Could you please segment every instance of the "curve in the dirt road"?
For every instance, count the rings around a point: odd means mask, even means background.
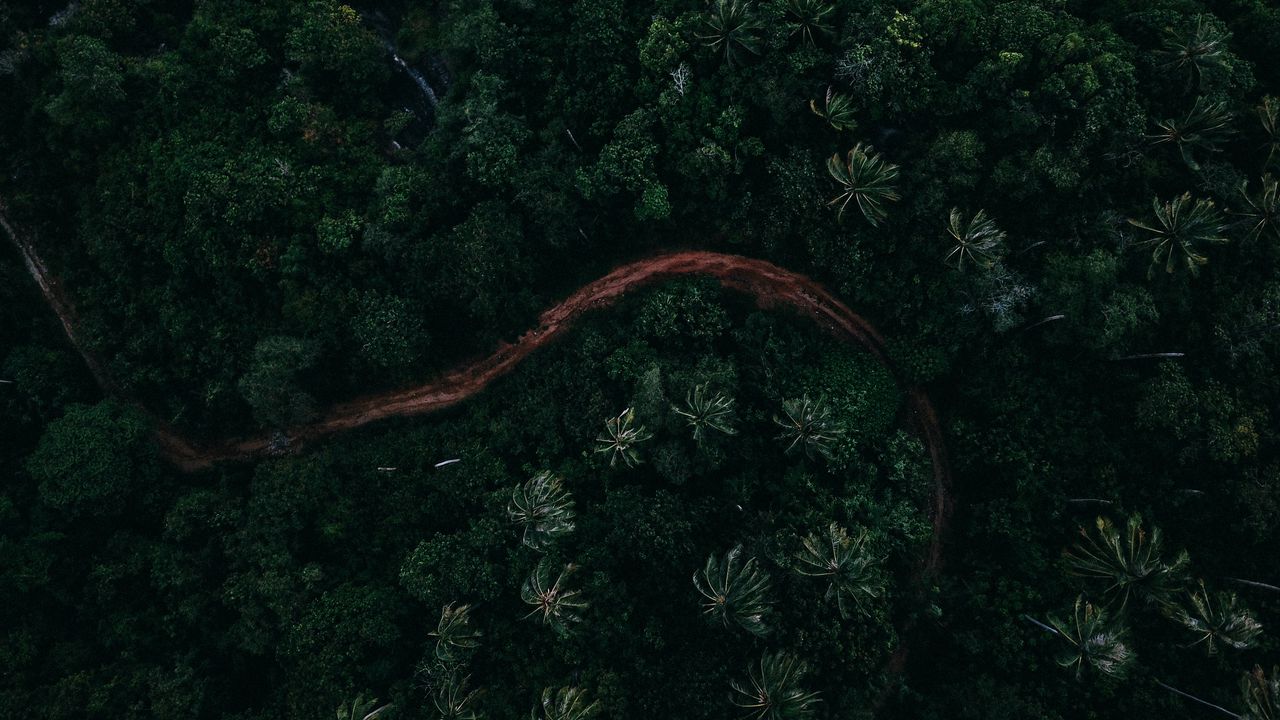
[[[565,333],[582,313],[610,305],[631,290],[665,279],[694,275],[714,277],[726,287],[755,298],[760,306],[789,306],[803,312],[836,335],[858,343],[892,371],[883,339],[871,324],[841,302],[816,281],[763,260],[711,251],[689,250],[661,254],[621,265],[542,313],[537,325],[509,344],[505,343],[489,356],[470,362],[416,387],[367,396],[332,406],[321,419],[285,432],[288,448],[295,451],[315,439],[387,418],[425,414],[454,405],[475,394],[519,364],[526,356]],[[920,388],[910,387],[907,396],[911,420],[929,452],[936,486],[931,511],[935,537],[925,561],[925,573],[933,573],[941,563],[939,538],[951,513],[951,482],[939,423],[929,398]],[[185,439],[170,429],[162,428],[156,434],[165,454],[186,472],[204,470],[220,462],[246,460],[280,451],[279,434],[268,434],[201,447]],[[73,305],[38,255],[35,247],[8,222],[5,204],[0,199],[0,224],[20,251],[27,268],[69,337],[107,393],[113,390],[95,357],[83,346],[77,334]]]

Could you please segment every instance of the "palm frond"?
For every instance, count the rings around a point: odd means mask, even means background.
[[[1172,609],[1171,617],[1189,631],[1195,638],[1193,645],[1203,644],[1210,655],[1217,654],[1219,646],[1240,650],[1252,647],[1256,638],[1262,632],[1262,627],[1249,610],[1239,603],[1235,593],[1221,592],[1210,594],[1201,582],[1198,590],[1188,593],[1188,607],[1179,606]]]
[[[575,687],[562,687],[557,689],[551,688],[545,688],[542,693],[540,706],[543,713],[539,716],[537,706],[531,714],[531,720],[586,720],[597,715],[600,709],[598,701],[589,701],[585,690]]]
[[[1067,644],[1056,657],[1057,664],[1064,668],[1073,669],[1078,679],[1086,669],[1092,669],[1104,675],[1120,678],[1127,674],[1135,656],[1125,642],[1126,631],[1121,625],[1110,620],[1105,610],[1095,607],[1078,596],[1071,617],[1064,619],[1049,617],[1049,623]]]
[[[749,665],[747,682],[731,681],[733,704],[747,711],[746,718],[753,720],[789,720],[811,717],[819,700],[817,692],[808,692],[797,686],[807,669],[806,664],[786,653],[773,654],[766,652],[757,664]]]
[[[596,452],[610,454],[610,467],[614,467],[620,459],[627,467],[633,467],[642,461],[637,446],[653,437],[642,424],[638,427],[634,425],[635,414],[633,408],[627,408],[617,416],[606,420],[605,429],[596,439],[597,445]]]
[[[818,37],[832,35],[833,29],[830,17],[835,10],[835,5],[827,0],[785,0],[784,6],[786,14],[784,22],[789,31],[790,38],[799,35],[803,42],[811,47],[815,45]]]
[[[711,393],[706,384],[699,384],[687,394],[684,408],[672,406],[672,410],[684,419],[693,432],[693,439],[700,444],[705,438],[708,431],[713,430],[729,436],[738,433],[733,427],[734,413],[734,400],[721,393]]]
[[[1141,515],[1135,514],[1128,519],[1125,533],[1121,533],[1109,518],[1098,517],[1095,524],[1096,536],[1081,528],[1080,533],[1083,541],[1064,553],[1068,571],[1076,576],[1107,581],[1104,593],[1118,600],[1118,612],[1123,612],[1133,594],[1149,604],[1164,605],[1182,584],[1189,559],[1185,551],[1179,552],[1171,563],[1162,558],[1162,536],[1159,528],[1152,527],[1149,533],[1143,528]]]
[[[741,557],[742,549],[740,545],[734,547],[722,557],[711,554],[702,569],[694,573],[693,580],[696,589],[703,597],[703,613],[713,620],[717,619],[726,627],[736,624],[754,635],[764,635],[767,631],[765,620],[769,605],[766,596],[771,586],[769,575],[758,567],[756,557],[743,562]]]
[[[1280,183],[1269,173],[1261,179],[1261,188],[1256,195],[1248,192],[1248,181],[1241,181],[1240,193],[1248,209],[1238,213],[1247,227],[1245,238],[1249,240],[1256,240],[1266,235],[1280,241]]]
[[[436,638],[435,657],[441,661],[447,663],[454,663],[462,661],[479,646],[481,633],[471,626],[470,617],[471,605],[459,605],[450,602],[442,608],[436,631],[429,632],[429,636]]]
[[[546,558],[542,558],[523,584],[521,591],[521,599],[533,608],[524,618],[540,616],[542,622],[562,632],[572,625],[582,621],[580,612],[589,605],[580,596],[582,592],[568,588],[565,582],[577,569],[576,565],[568,564],[560,571],[554,582],[550,581],[551,566]]]
[[[1273,667],[1269,678],[1260,667],[1255,665],[1252,671],[1245,674],[1241,679],[1240,686],[1246,712],[1241,716],[1242,720],[1280,720],[1280,666]]]
[[[1147,137],[1153,145],[1170,144],[1176,147],[1187,166],[1193,170],[1199,170],[1200,166],[1194,156],[1195,151],[1214,153],[1222,151],[1220,145],[1235,133],[1231,125],[1234,116],[1227,110],[1226,102],[1209,102],[1203,97],[1197,97],[1191,109],[1182,117],[1156,120],[1157,131]]]
[[[823,534],[811,533],[802,540],[802,550],[795,555],[798,562],[796,570],[799,574],[810,577],[828,578],[827,600],[834,597],[841,615],[847,617],[846,598],[854,603],[860,612],[868,612],[864,603],[884,595],[885,581],[880,569],[887,556],[875,556],[869,546],[869,533],[864,527],[852,539],[845,529],[832,522]]]
[[[1190,31],[1181,33],[1171,29],[1166,32],[1163,48],[1159,53],[1164,68],[1186,73],[1188,89],[1201,86],[1205,72],[1224,63],[1230,35],[1212,16],[1199,15]]]
[[[507,508],[508,518],[523,528],[522,543],[536,550],[544,549],[552,540],[574,531],[575,525],[575,505],[571,495],[564,487],[560,479],[549,472],[544,471],[536,474],[526,482],[516,487]]]
[[[786,452],[790,453],[797,449],[803,450],[806,456],[813,460],[816,454],[830,459],[832,444],[844,435],[844,431],[836,422],[823,397],[813,400],[806,394],[802,398],[785,400],[783,404],[783,417],[774,416],[773,421],[784,430],[777,438],[788,441]]]
[[[854,116],[856,111],[852,96],[834,90],[829,86],[825,95],[823,108],[819,108],[815,100],[810,100],[810,109],[816,115],[825,119],[833,129],[839,131],[852,130],[857,127],[857,122]]]
[[[1162,204],[1158,197],[1153,199],[1152,207],[1156,220],[1154,224],[1132,219],[1128,220],[1129,224],[1149,232],[1149,236],[1135,242],[1136,247],[1152,247],[1152,263],[1149,276],[1154,275],[1155,268],[1163,265],[1166,272],[1172,274],[1178,267],[1184,267],[1193,277],[1208,260],[1201,250],[1204,245],[1228,243],[1222,217],[1211,200],[1193,199],[1189,192]]]
[[[949,215],[948,232],[955,244],[943,261],[953,264],[958,270],[963,270],[966,261],[983,268],[990,268],[995,264],[1003,252],[1006,233],[987,217],[984,210],[980,210],[966,222],[959,208],[952,208]]]
[[[829,173],[840,185],[841,193],[827,204],[839,205],[838,218],[842,218],[845,210],[850,202],[855,202],[866,219],[875,227],[887,217],[885,203],[900,200],[893,184],[898,176],[898,166],[884,161],[880,154],[875,152],[872,146],[859,143],[842,159],[838,153],[829,158],[827,165]]]
[[[726,63],[732,66],[742,53],[759,54],[761,25],[754,15],[751,3],[740,0],[713,0],[710,12],[706,19],[707,32],[698,36],[706,46],[717,52],[721,53]]]

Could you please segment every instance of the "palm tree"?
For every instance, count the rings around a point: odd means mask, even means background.
[[[750,3],[742,0],[714,0],[710,14],[706,21],[709,31],[698,36],[706,46],[722,54],[726,62],[732,66],[740,51],[758,55],[760,42],[758,35],[761,25],[754,15]]]
[[[435,691],[432,698],[439,720],[478,720],[482,717],[474,705],[476,698],[481,694],[480,690],[468,690],[467,686],[471,676],[462,676],[456,668],[447,671],[435,682]]]
[[[1151,236],[1135,242],[1136,247],[1152,247],[1152,264],[1147,276],[1152,277],[1157,266],[1163,265],[1166,273],[1173,273],[1178,266],[1185,267],[1193,276],[1198,274],[1199,268],[1209,260],[1200,252],[1203,245],[1224,243],[1229,240],[1223,235],[1225,228],[1221,215],[1211,200],[1193,199],[1189,192],[1167,202],[1161,203],[1158,197],[1153,199],[1152,206],[1156,219],[1155,225],[1132,219],[1127,220],[1131,225],[1150,232]]]
[[[839,204],[838,217],[842,219],[843,213],[850,202],[855,201],[865,217],[873,226],[877,226],[887,215],[884,203],[901,199],[893,187],[898,175],[898,166],[884,161],[879,153],[875,153],[872,146],[859,143],[842,160],[838,152],[827,161],[828,173],[840,184],[842,192],[827,204],[832,205]]]
[[[472,627],[470,621],[471,606],[466,604],[455,607],[454,602],[443,606],[437,628],[428,635],[436,639],[435,655],[441,662],[452,664],[463,660],[478,647],[481,633]]]
[[[784,430],[778,437],[789,442],[785,450],[788,454],[799,447],[812,460],[817,453],[829,459],[831,455],[831,444],[843,436],[843,431],[834,420],[824,398],[820,397],[814,402],[806,393],[802,398],[785,400],[783,404],[784,419],[774,415],[773,421]]]
[[[1243,676],[1240,685],[1246,711],[1241,717],[1247,720],[1280,720],[1280,666],[1273,668],[1269,678],[1260,667],[1255,665],[1252,671]]]
[[[835,11],[835,5],[825,0],[785,0],[784,6],[786,13],[785,25],[790,29],[789,36],[799,35],[805,43],[812,47],[816,44],[816,37],[830,35],[833,30],[829,16]]]
[[[508,517],[523,528],[522,543],[536,550],[543,549],[549,542],[574,530],[575,506],[571,495],[563,487],[561,480],[546,470],[536,474],[527,481],[515,488],[507,508]]]
[[[735,623],[754,635],[763,635],[768,631],[763,618],[768,610],[768,602],[765,597],[771,586],[769,575],[758,567],[756,558],[752,558],[743,563],[741,559],[742,546],[737,545],[720,558],[713,554],[709,556],[703,569],[694,573],[693,580],[696,589],[705,599],[703,603],[703,613],[712,619],[719,619],[726,628]]]
[[[806,692],[796,685],[807,670],[806,665],[792,656],[785,653],[770,654],[766,651],[758,663],[748,667],[748,679],[746,683],[731,681],[733,692],[732,700],[735,705],[748,711],[747,717],[753,720],[787,720],[810,717],[814,714],[814,705],[819,701],[817,692]]]
[[[545,688],[541,696],[542,720],[585,720],[596,715],[600,709],[598,701],[587,702],[587,695],[584,689],[573,687],[562,687],[558,689]],[[536,706],[531,714],[532,720],[539,720],[538,710]]]
[[[861,612],[867,614],[863,602],[880,597],[884,591],[884,581],[879,570],[887,556],[874,556],[868,546],[869,533],[864,527],[851,539],[845,529],[832,522],[823,535],[812,533],[802,541],[802,550],[795,555],[798,561],[797,572],[803,576],[829,578],[826,600],[835,597],[839,611],[843,617],[847,617],[845,598],[850,598]]]
[[[1185,550],[1177,554],[1172,562],[1165,562],[1162,556],[1162,538],[1160,529],[1153,527],[1149,534],[1143,529],[1141,515],[1135,514],[1128,519],[1126,532],[1122,535],[1109,518],[1098,517],[1095,524],[1097,531],[1097,539],[1081,528],[1082,541],[1064,554],[1069,572],[1077,576],[1102,579],[1111,582],[1103,592],[1119,598],[1119,611],[1124,612],[1131,594],[1137,594],[1144,602],[1165,605],[1173,591],[1181,585],[1189,558]]]
[[[1199,86],[1202,81],[1204,71],[1223,64],[1230,34],[1218,26],[1208,15],[1198,15],[1195,26],[1189,35],[1180,34],[1172,30],[1167,31],[1163,49],[1159,54],[1164,59],[1163,66],[1168,69],[1185,71],[1187,75],[1187,87]]]
[[[1068,669],[1075,668],[1076,678],[1080,677],[1086,668],[1091,668],[1107,676],[1122,677],[1126,674],[1134,657],[1132,652],[1124,642],[1126,631],[1121,625],[1110,621],[1105,611],[1087,602],[1081,596],[1076,599],[1073,615],[1065,620],[1050,616],[1049,621],[1052,631],[1069,644],[1058,653],[1056,664]]]
[[[610,467],[614,467],[620,459],[630,468],[641,462],[637,445],[652,438],[652,434],[648,432],[644,426],[633,427],[634,419],[634,409],[629,407],[617,416],[606,420],[605,429],[597,438],[596,453],[610,453]]]
[[[362,695],[358,695],[350,704],[340,704],[336,711],[336,720],[374,720],[385,710],[392,704],[385,704],[377,707],[378,699],[374,698],[366,700]]]
[[[955,244],[953,248],[943,260],[953,264],[958,269],[963,271],[966,260],[982,268],[990,268],[995,264],[1003,252],[1006,233],[987,217],[984,210],[980,210],[966,222],[959,208],[952,208],[949,215],[948,232]]]
[[[1224,592],[1209,594],[1201,581],[1198,591],[1191,591],[1188,596],[1190,607],[1176,607],[1171,610],[1171,617],[1197,637],[1192,645],[1204,643],[1209,655],[1216,655],[1219,644],[1234,649],[1240,650],[1250,648],[1263,629],[1248,609],[1237,603],[1236,593]]]
[[[732,427],[734,400],[721,393],[710,394],[706,384],[698,384],[686,397],[684,409],[672,405],[673,412],[686,419],[686,423],[693,431],[693,439],[700,444],[710,429],[728,435],[734,435],[737,431]]]
[[[1202,97],[1197,97],[1188,113],[1181,118],[1173,118],[1156,121],[1157,131],[1148,137],[1154,145],[1171,144],[1177,147],[1182,158],[1189,168],[1196,171],[1201,168],[1192,153],[1197,150],[1211,153],[1220,151],[1219,144],[1228,139],[1233,133],[1230,123],[1232,119],[1225,102],[1209,103]]]
[[[564,586],[564,582],[578,567],[573,564],[566,564],[553,583],[549,582],[550,565],[546,558],[542,558],[526,580],[521,589],[521,600],[534,607],[524,618],[540,615],[543,623],[563,632],[571,625],[581,621],[580,611],[589,605],[579,597],[581,592],[577,590],[571,590]]]
[[[839,131],[856,129],[857,123],[854,116],[856,111],[851,96],[834,90],[828,87],[825,97],[823,109],[818,107],[815,100],[810,100],[810,108],[813,113],[827,120],[831,127]]]
[[[1268,169],[1278,153],[1280,153],[1280,100],[1272,96],[1265,96],[1256,110],[1265,138],[1262,148],[1266,153],[1263,165],[1264,170]]]
[[[1268,174],[1261,179],[1262,187],[1257,195],[1251,195],[1248,191],[1248,181],[1242,181],[1239,191],[1249,209],[1240,213],[1248,227],[1246,238],[1253,241],[1269,231],[1273,237],[1280,238],[1280,184],[1272,175]]]

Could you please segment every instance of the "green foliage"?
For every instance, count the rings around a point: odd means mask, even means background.
[[[784,22],[789,31],[790,38],[798,36],[806,44],[811,47],[817,43],[818,38],[828,37],[833,33],[832,18],[830,17],[835,11],[835,5],[827,0],[783,0],[782,6],[786,14]]]
[[[240,393],[253,410],[255,419],[264,427],[285,428],[301,424],[315,417],[318,410],[313,397],[301,389],[298,375],[312,369],[319,355],[314,345],[298,338],[276,336],[263,339],[255,348],[252,365],[237,383]]]
[[[825,96],[823,108],[818,107],[816,101],[810,100],[810,109],[814,114],[827,120],[831,127],[837,131],[851,131],[857,128],[857,122],[855,118],[856,110],[851,96],[835,91],[829,86]]]
[[[709,11],[705,19],[706,33],[698,35],[705,45],[722,56],[725,62],[731,66],[742,59],[743,54],[759,54],[761,24],[755,16],[751,2],[744,0],[712,0]]]
[[[336,720],[372,720],[381,715],[384,710],[391,706],[387,705],[379,707],[377,698],[366,699],[362,696],[358,696],[349,703],[340,704],[336,711]]]
[[[1208,15],[1196,15],[1194,26],[1187,31],[1180,33],[1171,29],[1167,31],[1161,55],[1163,59],[1162,66],[1170,70],[1184,73],[1187,77],[1187,88],[1203,86],[1204,74],[1222,66],[1228,52],[1227,47],[1230,35],[1220,21]]]
[[[1189,557],[1185,550],[1178,553],[1171,562],[1162,557],[1163,548],[1162,535],[1159,528],[1144,529],[1140,514],[1130,515],[1123,534],[1109,518],[1099,516],[1095,522],[1096,537],[1081,527],[1080,533],[1083,540],[1064,554],[1070,574],[1108,582],[1102,591],[1116,601],[1120,612],[1126,608],[1131,596],[1136,596],[1144,603],[1158,606],[1168,603],[1183,581]]]
[[[1280,240],[1280,182],[1269,173],[1261,178],[1261,186],[1256,194],[1251,194],[1248,189],[1248,181],[1242,182],[1240,188],[1240,195],[1247,208],[1240,213],[1242,220],[1247,228],[1246,239],[1257,240],[1265,236],[1272,240]]]
[[[88,515],[109,516],[123,510],[128,502],[136,501],[135,493],[156,481],[159,468],[155,448],[151,441],[151,425],[147,418],[133,408],[108,400],[92,406],[74,404],[67,407],[64,416],[49,423],[37,446],[26,462],[27,470],[38,487],[41,501],[69,518],[80,518]]]
[[[420,355],[421,349],[427,342],[420,319],[416,317],[410,304],[404,298],[375,292],[368,292],[361,296],[357,312],[352,319],[352,333],[359,344],[360,354],[379,368],[402,368],[415,363]]]
[[[1255,665],[1252,671],[1245,673],[1240,682],[1241,694],[1247,711],[1241,716],[1245,720],[1274,720],[1280,716],[1280,667],[1273,667],[1269,678],[1259,666]]]
[[[961,211],[957,208],[951,208],[947,230],[955,245],[943,260],[952,264],[959,270],[963,270],[966,260],[979,267],[989,269],[998,261],[1004,250],[1005,233],[991,219],[987,218],[984,210],[980,210],[966,222]]]
[[[1200,171],[1201,165],[1195,158],[1196,153],[1215,153],[1221,151],[1220,145],[1234,133],[1231,123],[1233,119],[1224,102],[1211,102],[1203,96],[1197,96],[1193,105],[1183,117],[1156,121],[1157,132],[1148,137],[1154,145],[1169,144],[1177,148],[1182,159],[1190,169]]]
[[[573,531],[575,514],[573,498],[563,485],[560,479],[548,471],[542,471],[514,489],[507,510],[508,517],[522,529],[522,543],[536,550],[544,549],[550,542]]]
[[[856,201],[858,208],[870,224],[877,227],[888,215],[883,204],[901,199],[893,186],[898,174],[898,166],[887,162],[871,146],[860,143],[849,151],[846,158],[842,160],[838,153],[827,161],[828,172],[839,185],[842,193],[828,203],[839,206],[837,215],[841,218],[849,203]]]
[[[1153,276],[1157,267],[1163,265],[1165,272],[1171,274],[1183,267],[1194,277],[1209,260],[1202,253],[1202,246],[1229,242],[1224,235],[1225,228],[1220,214],[1211,200],[1193,199],[1189,192],[1184,194],[1162,204],[1158,197],[1152,199],[1152,207],[1156,220],[1154,224],[1133,219],[1127,222],[1151,234],[1135,242],[1135,247],[1152,247],[1152,262],[1148,275]]]
[[[472,627],[470,619],[471,606],[450,603],[442,607],[440,618],[436,629],[428,634],[435,639],[435,657],[442,662],[449,664],[461,662],[470,656],[480,644],[481,633]]]
[[[828,578],[827,600],[834,598],[842,617],[848,617],[846,599],[852,602],[861,614],[870,614],[864,603],[881,597],[885,590],[885,580],[880,571],[886,556],[875,557],[869,546],[869,533],[864,527],[851,539],[845,529],[834,523],[830,523],[823,534],[811,533],[802,540],[802,550],[796,554],[796,572],[807,577]]]
[[[615,467],[620,459],[628,467],[634,467],[642,462],[637,445],[652,439],[652,435],[643,424],[636,426],[634,409],[629,407],[617,416],[609,418],[605,423],[605,429],[597,436],[595,452],[608,454],[610,467]]]
[[[1198,590],[1189,591],[1186,598],[1187,606],[1179,605],[1171,611],[1172,618],[1184,627],[1194,639],[1193,645],[1203,644],[1208,654],[1213,655],[1217,653],[1220,646],[1240,650],[1252,647],[1262,630],[1262,626],[1248,609],[1238,602],[1236,593],[1224,592],[1209,593],[1201,581]]]
[[[1050,624],[1067,645],[1057,654],[1056,661],[1059,666],[1069,669],[1074,669],[1077,680],[1088,669],[1109,677],[1124,678],[1130,670],[1135,656],[1126,643],[1127,630],[1108,616],[1107,611],[1085,601],[1082,596],[1076,599],[1072,615],[1066,619],[1050,618]]]
[[[535,707],[530,717],[534,720],[586,720],[597,715],[600,709],[598,701],[587,702],[588,695],[584,689],[575,687],[562,687],[558,688],[545,688],[541,696],[541,705],[542,713]]]
[[[685,424],[692,429],[694,442],[702,443],[707,436],[708,431],[712,430],[727,435],[738,434],[733,426],[734,418],[734,400],[721,393],[709,393],[707,384],[697,384],[686,396],[684,408],[672,405],[672,411],[685,420]]]
[[[771,653],[765,652],[757,664],[749,665],[747,682],[733,681],[733,704],[747,711],[747,717],[757,720],[790,720],[813,716],[819,693],[802,690],[798,685],[808,669],[805,663],[786,653]]]
[[[588,605],[586,601],[580,597],[582,591],[569,588],[564,581],[577,570],[577,565],[566,564],[553,581],[549,578],[552,568],[551,563],[543,557],[521,586],[520,596],[523,602],[533,607],[524,618],[538,616],[544,625],[549,625],[558,632],[564,633],[573,625],[582,621],[581,613]]]
[[[832,457],[832,445],[842,437],[844,430],[837,425],[824,397],[813,400],[806,394],[802,398],[785,400],[783,404],[783,417],[774,416],[773,422],[783,429],[778,438],[787,441],[786,452],[790,453],[798,449],[803,451],[808,458],[812,459],[817,456]]]
[[[739,545],[732,548],[721,557],[711,554],[702,569],[693,574],[694,586],[704,599],[702,603],[703,613],[709,620],[718,621],[725,627],[736,625],[754,635],[764,635],[768,629],[766,619],[770,603],[767,597],[771,587],[769,575],[759,567],[757,559],[753,557],[744,562],[741,557],[743,548]]]

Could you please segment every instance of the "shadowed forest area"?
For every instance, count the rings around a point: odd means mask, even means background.
[[[10,243],[0,259],[0,649],[0,717],[87,718],[448,718],[1036,718],[1280,717],[1280,463],[1276,420],[1280,407],[1280,9],[1262,0],[648,0],[196,1],[38,0],[0,4],[0,209],[39,254],[74,310],[77,337],[111,386],[100,387]],[[817,280],[885,337],[889,365],[831,335],[823,320],[692,277],[664,280],[578,318],[568,332],[465,401],[430,416],[381,420],[280,455],[187,473],[166,461],[154,433],[162,427],[200,442],[287,434],[345,401],[419,385],[518,339],[549,308],[621,264],[683,248],[747,255]],[[935,540],[931,453],[912,416],[911,388],[927,390],[940,422],[955,493],[948,529]],[[935,541],[942,567],[923,571]]]

